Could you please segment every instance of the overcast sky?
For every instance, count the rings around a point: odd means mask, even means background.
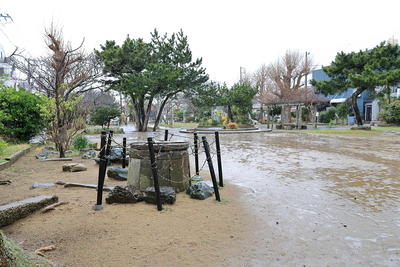
[[[0,13],[11,15],[13,23],[8,23],[0,17],[0,42],[5,48],[7,53],[11,53],[15,46],[23,48],[32,55],[44,54],[43,30],[53,21],[63,27],[65,38],[78,46],[84,37],[86,50],[98,49],[107,40],[114,40],[121,45],[128,34],[133,38],[142,38],[149,42],[151,32],[156,28],[160,34],[167,33],[169,35],[182,29],[187,36],[194,58],[203,58],[203,64],[211,79],[231,85],[240,78],[240,67],[246,68],[247,73],[251,73],[263,64],[274,62],[288,50],[297,50],[302,53],[309,52],[317,66],[329,64],[340,51],[348,52],[369,49],[390,38],[400,39],[400,29],[399,2],[395,0],[368,1],[354,0],[319,1],[305,0],[256,1],[252,0],[241,1],[209,0],[198,1],[182,0],[132,0],[128,1],[76,0],[63,1],[55,0],[1,0]]]

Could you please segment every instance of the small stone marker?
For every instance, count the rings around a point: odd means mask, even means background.
[[[71,172],[86,171],[87,169],[87,168],[84,164],[78,163],[68,163],[70,164],[66,164],[62,165],[62,170],[67,172]]]

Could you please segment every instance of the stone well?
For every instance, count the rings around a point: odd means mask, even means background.
[[[188,149],[189,147],[189,142],[178,142],[162,141],[153,144],[155,154],[159,185],[162,186],[169,186],[174,188],[176,192],[181,192],[186,190],[190,185],[190,166]],[[147,142],[135,142],[130,145],[128,177],[127,183],[133,185],[139,189],[144,190],[150,187],[154,187],[154,182],[151,167],[149,150]]]

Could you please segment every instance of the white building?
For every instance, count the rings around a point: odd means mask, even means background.
[[[2,79],[5,85],[11,87],[18,89],[19,88],[24,88],[28,89],[30,88],[29,84],[25,81],[20,80],[18,76],[18,72],[11,62],[10,58],[6,56],[6,53],[3,46],[0,43],[0,75],[1,77],[4,73],[6,75],[6,79]]]

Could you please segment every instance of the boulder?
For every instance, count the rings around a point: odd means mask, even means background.
[[[161,203],[164,204],[174,204],[176,200],[176,194],[174,188],[167,186],[160,186]],[[144,195],[144,201],[147,203],[153,204],[157,204],[156,194],[155,191],[154,187],[152,187],[146,189]]]
[[[126,169],[119,167],[109,167],[107,171],[107,175],[110,179],[111,178],[122,181],[127,181],[128,173],[128,169]]]
[[[123,153],[122,149],[118,148],[112,148],[110,151],[109,160],[112,162],[117,162],[122,160],[123,158]]]
[[[114,188],[109,194],[106,198],[106,202],[109,204],[116,203],[135,203],[143,201],[143,195],[140,190],[135,187],[132,185],[122,185],[118,186],[115,186]]]
[[[187,189],[186,193],[190,195],[190,197],[196,199],[200,199],[202,200],[206,198],[211,197],[214,191],[213,191],[212,187],[208,185],[205,181],[201,181],[192,185]]]
[[[70,163],[62,165],[62,170],[67,172],[71,172],[86,171],[87,169],[87,168],[84,164],[80,163]]]

